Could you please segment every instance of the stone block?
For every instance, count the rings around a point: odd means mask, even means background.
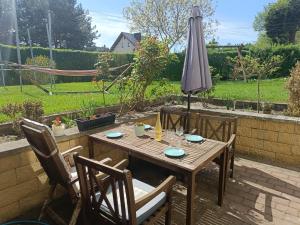
[[[264,127],[265,121],[257,119],[247,118],[242,118],[240,123],[241,127],[246,127],[253,128],[262,129]]]
[[[20,208],[21,208],[23,212],[26,211],[28,211],[36,207],[41,206],[42,206],[43,202],[47,199],[48,195],[48,190],[44,190],[36,193],[35,194],[24,198],[19,201]]]
[[[13,202],[13,203],[3,206],[5,207],[0,207],[0,222],[1,224],[20,215],[20,210],[19,203],[17,202]]]
[[[27,150],[21,153],[20,153],[19,157],[20,155],[20,164],[23,166],[28,165],[32,163],[37,162],[38,160],[35,154],[31,148],[29,147],[28,146]]]
[[[3,207],[17,201],[30,195],[31,194],[36,193],[38,190],[38,186],[36,178],[35,180],[28,181],[5,189],[0,191],[0,207]]]
[[[2,173],[0,173],[0,190],[2,190],[11,186],[16,185],[16,181],[17,182],[15,169],[11,169],[13,170],[9,170]]]
[[[58,147],[61,153],[62,152],[63,152],[69,149],[70,149],[70,142],[68,141],[64,141],[66,142],[62,142],[58,143]]]
[[[264,124],[264,125],[263,129],[267,130],[283,132],[290,133],[294,133],[294,131],[295,125],[291,123],[278,122],[270,121],[266,121]]]
[[[287,155],[292,155],[291,146],[291,145],[280,143],[272,142],[268,141],[264,141],[264,145],[263,150]]]
[[[300,158],[300,156],[290,155],[283,154],[279,153],[276,153],[276,161],[281,162],[287,165],[292,166],[299,166]]]
[[[44,172],[44,171],[41,166],[39,162],[36,162],[29,165],[17,168],[16,167],[16,172],[17,182],[18,184],[23,182],[26,181],[34,179],[40,174]]]
[[[14,155],[3,156],[5,157],[0,157],[0,173],[2,173],[2,172],[10,170],[21,166],[21,163],[20,158],[18,154],[12,154]]]
[[[280,133],[278,137],[278,142],[280,143],[284,143],[294,145],[299,145],[300,147],[300,135],[296,134],[286,133]]]
[[[247,127],[239,127],[238,125],[237,130],[237,135],[243,136],[246,137],[251,137],[251,128]]]
[[[292,151],[293,155],[295,155],[300,156],[300,146],[292,146]]]

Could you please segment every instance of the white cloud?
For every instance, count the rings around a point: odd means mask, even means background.
[[[257,32],[254,31],[251,25],[251,24],[245,22],[237,21],[233,21],[219,20],[219,25],[216,33],[217,39],[220,44],[227,44],[229,43],[234,44],[249,43],[253,43],[257,38]]]
[[[129,32],[129,29],[128,24],[125,18],[118,14],[106,13],[95,12],[91,11],[90,15],[92,18],[92,25],[96,25],[97,29],[101,35],[100,38],[96,39],[95,42],[97,46],[103,46],[104,44],[108,47],[112,47],[111,46],[121,32]]]

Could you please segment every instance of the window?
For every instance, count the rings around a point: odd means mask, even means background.
[[[130,47],[130,43],[128,41],[128,47]]]

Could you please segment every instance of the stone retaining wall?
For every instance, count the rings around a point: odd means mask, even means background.
[[[300,167],[300,118],[296,118],[283,116],[256,114],[257,113],[242,112],[223,110],[213,110],[192,108],[192,124],[197,113],[202,113],[218,115],[238,116],[238,124],[236,150],[238,153],[257,157],[267,160],[287,165]],[[24,213],[28,210],[41,205],[47,194],[49,187],[47,177],[25,139],[17,141],[0,144],[0,223],[16,217]],[[61,152],[81,144],[84,148],[83,155],[88,156],[88,135],[99,131],[105,128],[84,132],[78,132],[77,128],[68,129],[66,136],[57,139],[58,144]],[[97,159],[101,159],[107,157],[111,157],[114,162],[127,157],[126,154],[111,146],[95,145]],[[149,124],[154,125],[156,120],[155,114],[150,113],[148,114],[133,114],[122,121],[116,121],[119,123],[131,120],[138,120]]]
[[[0,224],[6,221],[26,213],[27,211],[36,207],[40,207],[47,196],[49,188],[48,182],[48,178],[26,140],[22,138],[22,140],[0,144]],[[60,151],[63,152],[73,147],[80,145],[84,147],[84,149],[80,154],[88,157],[88,135],[100,131],[108,127],[85,132],[78,132],[77,128],[66,130],[66,135],[57,139],[58,146]],[[95,157],[99,160],[108,157],[113,158],[113,163],[121,160],[127,157],[126,154],[110,146],[96,145]],[[155,117],[153,114],[140,114],[131,118],[127,118],[116,123],[120,123],[135,120],[153,124]],[[60,196],[63,193],[61,188],[58,192],[56,197]]]

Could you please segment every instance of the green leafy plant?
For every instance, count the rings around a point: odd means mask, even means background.
[[[92,119],[94,119],[96,117],[96,113],[97,105],[93,100],[89,100],[87,101],[83,101],[80,108],[81,108],[81,116],[85,118]]]
[[[300,116],[300,61],[298,61],[295,66],[293,70],[291,72],[290,77],[288,81],[286,86],[289,92],[288,106],[287,113],[288,115],[295,116]]]
[[[157,78],[166,67],[169,60],[169,49],[167,43],[161,42],[154,37],[145,37],[141,42],[139,48],[135,52],[134,62],[132,71],[130,76],[125,77],[121,80],[120,85],[120,93],[121,91],[120,101],[122,106],[121,108],[121,112],[125,109],[134,110],[143,110],[144,107],[145,93],[149,85],[151,85],[155,78]]]
[[[43,107],[41,102],[31,101],[26,101],[20,104],[18,103],[10,103],[4,106],[0,109],[0,113],[1,113],[9,117],[12,122],[13,126],[13,129],[16,134],[21,134],[20,125],[19,127],[19,122],[22,117],[41,122],[44,112]]]
[[[50,76],[47,74],[39,72],[28,71],[24,71],[23,73],[22,71],[22,77],[27,80],[31,82],[36,82],[40,84],[45,84],[50,83],[51,76]],[[26,59],[26,63],[27,65],[31,65],[41,67],[51,68],[55,68],[55,62],[47,57],[42,55],[40,55],[35,57]]]

